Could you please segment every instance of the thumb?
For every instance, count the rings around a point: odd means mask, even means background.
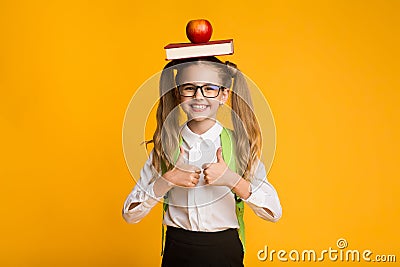
[[[178,158],[175,165],[184,163],[184,150],[182,146],[180,146],[180,150]]]
[[[220,162],[224,162],[222,155],[222,147],[219,147],[216,152],[217,160],[218,164]]]

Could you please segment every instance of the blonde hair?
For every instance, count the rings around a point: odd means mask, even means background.
[[[145,141],[146,145],[149,143],[154,143],[152,163],[154,168],[155,174],[150,182],[154,181],[161,172],[162,168],[161,164],[165,164],[164,169],[169,170],[173,168],[172,156],[177,149],[179,142],[179,114],[178,110],[179,100],[179,95],[176,85],[175,69],[177,77],[180,71],[188,65],[182,63],[199,64],[205,64],[216,69],[227,88],[231,87],[233,81],[230,99],[231,113],[231,117],[233,126],[234,146],[235,151],[237,172],[246,180],[251,180],[254,176],[254,172],[261,154],[262,139],[259,125],[254,113],[250,92],[245,77],[237,68],[235,64],[227,61],[225,64],[215,57],[206,57],[204,58],[198,58],[175,60],[169,62],[164,68],[161,74],[159,88],[160,94],[160,98],[156,114],[157,126],[152,140]]]

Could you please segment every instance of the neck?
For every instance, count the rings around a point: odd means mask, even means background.
[[[210,119],[208,118],[201,121],[191,120],[187,123],[187,124],[190,130],[195,133],[200,135],[204,133],[210,129],[216,122],[214,119]]]

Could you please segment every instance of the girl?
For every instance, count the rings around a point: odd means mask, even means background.
[[[173,60],[165,66],[160,79],[160,99],[157,111],[157,127],[152,140],[145,143],[154,143],[154,147],[150,153],[149,158],[140,172],[140,179],[126,199],[123,209],[123,218],[129,223],[138,223],[163,197],[167,203],[162,223],[167,226],[166,237],[162,266],[243,266],[244,249],[238,233],[241,224],[236,212],[235,205],[240,201],[246,202],[259,217],[274,222],[281,218],[281,207],[275,188],[267,181],[265,167],[259,159],[261,152],[261,135],[259,126],[252,109],[251,97],[243,74],[230,62],[223,63],[215,57]],[[216,118],[219,107],[225,104],[229,98],[232,111],[233,132],[223,126]],[[187,121],[179,127],[180,107],[187,116]],[[233,147],[221,145],[227,137],[232,138],[229,142]],[[235,158],[231,161],[227,154],[230,149]]]

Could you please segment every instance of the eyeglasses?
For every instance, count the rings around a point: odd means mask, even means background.
[[[189,83],[186,84],[178,85],[178,89],[181,96],[188,97],[192,97],[196,95],[198,88],[201,92],[204,97],[209,98],[214,98],[218,96],[221,89],[226,87],[212,84],[205,84],[201,86],[199,86]]]

